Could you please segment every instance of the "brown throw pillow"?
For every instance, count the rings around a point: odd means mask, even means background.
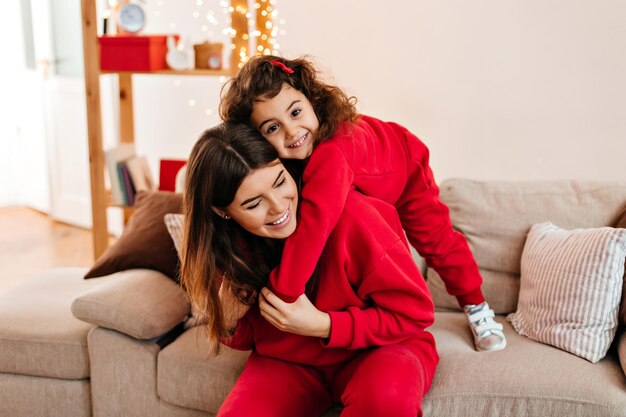
[[[164,223],[164,215],[168,213],[180,213],[182,206],[182,194],[167,192],[142,192],[137,195],[135,205],[135,211],[119,239],[113,246],[109,247],[85,276],[86,279],[104,276],[128,269],[139,268],[153,269],[161,272],[174,280],[178,280],[179,270],[179,261],[175,247]]]

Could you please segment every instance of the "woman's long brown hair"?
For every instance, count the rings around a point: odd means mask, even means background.
[[[214,212],[213,208],[223,209],[231,203],[242,181],[253,170],[264,167],[279,158],[276,150],[252,127],[242,124],[221,124],[204,132],[193,147],[188,163],[183,207],[184,213],[184,227],[181,257],[181,284],[187,293],[195,313],[207,318],[207,335],[214,353],[219,352],[220,338],[228,336],[224,323],[224,316],[218,296],[221,279],[227,280],[241,302],[250,304],[254,303],[254,296],[266,284],[270,271],[279,263],[283,241],[264,238],[248,233],[233,220],[225,220]]]
[[[279,94],[284,84],[287,84],[303,93],[311,103],[319,121],[319,128],[316,134],[316,145],[334,134],[342,123],[356,121],[358,117],[355,105],[356,97],[349,97],[338,87],[324,82],[310,60],[305,57],[291,60],[276,56],[266,55],[251,58],[243,67],[237,76],[226,83],[222,90],[222,98],[220,104],[220,114],[223,120],[249,124],[254,102],[259,98],[265,97],[272,98]],[[272,62],[281,63],[285,68],[276,65]]]

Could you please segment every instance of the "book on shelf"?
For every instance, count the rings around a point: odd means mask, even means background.
[[[154,180],[149,168],[147,160],[145,156],[135,156],[134,145],[123,143],[105,152],[105,157],[111,188],[112,201],[114,205],[126,206],[130,206],[134,205],[135,196],[137,192],[144,191],[152,191],[156,189],[154,185]]]
[[[122,161],[117,163],[118,172],[120,180],[124,205],[129,206],[134,206],[134,199],[136,192],[132,182],[126,161]]]
[[[147,160],[145,156],[134,156],[125,161],[134,187],[136,192],[145,191],[152,191],[156,189],[153,177],[148,164]]]
[[[110,181],[112,201],[114,205],[125,205],[125,198],[123,194],[121,177],[120,177],[117,164],[135,155],[134,144],[122,143],[104,152],[105,154],[105,160]]]

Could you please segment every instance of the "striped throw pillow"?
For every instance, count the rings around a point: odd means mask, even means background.
[[[549,222],[534,225],[528,234],[521,260],[520,292],[517,311],[507,317],[517,332],[534,340],[554,346],[596,363],[605,356],[616,333],[626,254],[626,229],[604,228],[564,230]]]
[[[172,239],[177,252],[179,257],[181,256],[181,252],[183,229],[183,223],[184,215],[172,213],[169,213],[164,215],[164,222],[169,233]]]

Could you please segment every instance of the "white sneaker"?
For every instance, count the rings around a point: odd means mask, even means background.
[[[472,333],[473,333],[475,346],[478,351],[485,351],[500,350],[506,348],[506,339],[503,332],[503,325],[494,320],[495,313],[488,305],[486,301],[478,305],[468,305],[464,307],[464,311],[469,322]]]

